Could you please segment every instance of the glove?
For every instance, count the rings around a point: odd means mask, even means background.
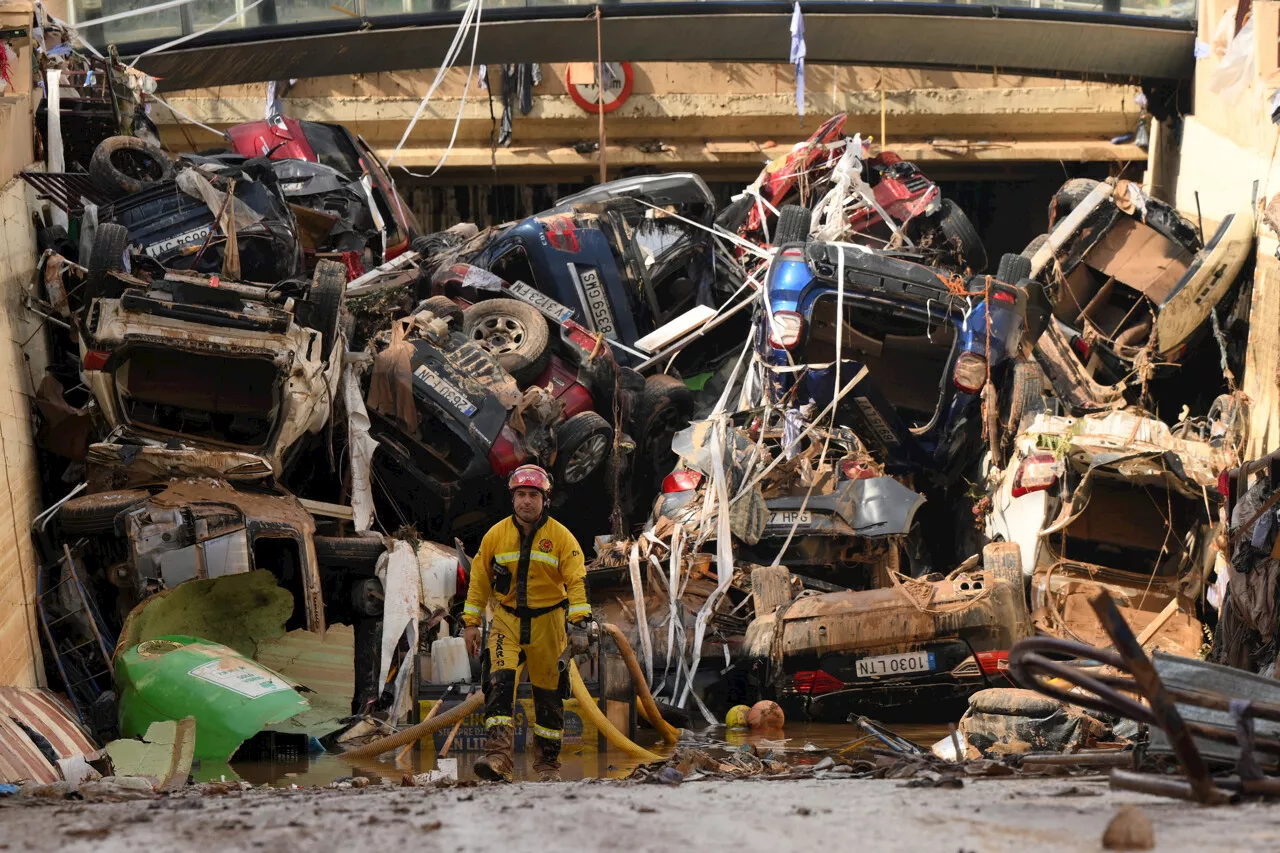
[[[569,625],[567,633],[567,651],[573,656],[588,654],[591,644],[593,623],[591,619],[587,617]]]

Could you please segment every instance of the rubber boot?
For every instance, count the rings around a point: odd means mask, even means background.
[[[558,782],[562,781],[559,771],[561,766],[559,759],[560,747],[560,741],[537,737],[538,755],[534,762],[533,767],[539,782]]]
[[[488,781],[511,781],[513,772],[513,729],[509,726],[493,726],[488,729],[483,756],[474,764],[474,772],[478,778]]]

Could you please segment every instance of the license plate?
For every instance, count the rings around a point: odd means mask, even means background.
[[[767,526],[785,526],[789,527],[793,525],[806,526],[812,524],[813,518],[812,512],[808,511],[801,512],[797,511],[773,511],[770,514]]]
[[[856,661],[856,678],[907,675],[932,671],[935,665],[933,652],[916,652],[865,657]]]
[[[212,231],[212,225],[207,225],[147,246],[144,251],[150,257],[157,258],[172,251],[198,247]]]
[[[450,382],[429,369],[425,364],[415,370],[415,376],[423,380],[429,389],[464,415],[469,416],[476,412],[476,407],[463,392]]]
[[[562,323],[572,318],[573,310],[535,289],[526,283],[517,281],[508,288],[509,292],[517,298],[536,308],[542,313],[557,323]]]
[[[599,332],[608,337],[616,337],[616,330],[612,314],[605,291],[604,283],[595,269],[587,269],[581,272],[579,279],[583,290],[584,303],[595,331]]]

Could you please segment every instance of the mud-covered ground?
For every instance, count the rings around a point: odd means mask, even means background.
[[[967,780],[962,789],[908,789],[898,780],[692,782],[676,787],[609,781],[474,786],[441,789],[377,787],[353,790],[259,789],[204,797],[191,792],[157,800],[107,804],[62,801],[30,805],[14,799],[0,800],[0,850],[114,853],[129,851],[352,851],[356,850],[527,851],[730,851],[742,853],[814,850],[825,847],[865,851],[998,853],[1002,851],[1100,851],[1103,831],[1120,804],[1136,803],[1155,825],[1156,851],[1263,851],[1280,849],[1280,805],[1248,804],[1208,809],[1181,802],[1110,790],[1104,778]]]

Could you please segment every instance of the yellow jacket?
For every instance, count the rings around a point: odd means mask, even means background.
[[[466,626],[478,626],[491,595],[496,603],[519,615],[524,611],[545,609],[566,601],[568,622],[576,622],[590,615],[590,606],[586,598],[584,558],[578,541],[562,524],[548,517],[531,537],[524,537],[513,516],[494,525],[487,533],[473,562],[463,619]],[[509,574],[504,583],[503,570]]]

